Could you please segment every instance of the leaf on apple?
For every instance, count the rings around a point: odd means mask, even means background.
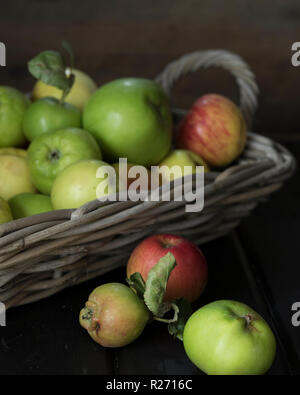
[[[129,286],[136,291],[136,293],[139,297],[143,299],[144,298],[145,288],[145,283],[140,273],[139,272],[135,272],[128,278],[126,280]]]
[[[149,309],[154,315],[158,317],[162,317],[170,308],[170,303],[163,303],[163,299],[165,294],[167,283],[170,275],[172,271],[176,266],[176,262],[175,258],[173,254],[169,252],[163,257],[159,261],[154,267],[149,271],[146,283],[144,295],[144,299],[145,303]]]
[[[189,317],[191,316],[192,312],[192,308],[190,303],[186,300],[182,298],[177,300],[173,303],[177,306],[178,310],[176,320],[174,320],[174,322],[169,323],[168,327],[169,333],[175,337],[179,338],[181,341],[183,338],[183,331],[186,323]]]
[[[58,51],[47,50],[42,52],[36,56],[28,62],[28,69],[31,74],[37,79],[43,82],[48,85],[54,86],[63,91],[62,100],[68,94],[72,87],[74,82],[74,74],[66,75],[66,65],[63,57]],[[62,46],[68,51],[72,64],[74,63],[74,59],[73,52],[70,45],[67,41],[63,41]]]

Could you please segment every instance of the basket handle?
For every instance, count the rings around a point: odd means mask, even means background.
[[[240,108],[246,120],[248,127],[250,127],[257,105],[257,96],[259,92],[255,77],[249,66],[244,61],[240,56],[225,50],[211,50],[197,51],[183,56],[178,59],[173,61],[167,65],[163,71],[154,79],[161,85],[169,96],[173,85],[180,77],[192,72],[196,71],[200,68],[217,67],[221,67],[229,72],[235,79],[239,88],[240,94]]]

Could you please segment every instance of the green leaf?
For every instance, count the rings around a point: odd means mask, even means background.
[[[136,272],[132,274],[129,279],[127,278],[126,280],[129,286],[136,291],[137,295],[142,298],[143,298],[145,290],[145,283],[140,273],[138,272]]]
[[[144,295],[144,299],[145,303],[149,309],[154,315],[159,317],[163,315],[166,311],[165,304],[163,304],[164,295],[166,290],[167,282],[172,271],[176,265],[176,261],[173,255],[169,252],[163,257],[159,261],[154,267],[149,271],[146,283],[146,287]]]
[[[191,316],[192,312],[192,308],[190,303],[186,300],[182,298],[177,300],[176,300],[174,304],[178,307],[177,320],[173,320],[175,321],[171,323],[169,323],[168,328],[170,334],[182,340],[183,336],[183,333],[185,325],[189,317]]]
[[[64,60],[61,54],[56,51],[47,50],[42,52],[36,56],[28,62],[28,69],[31,74],[37,79],[42,81],[48,85],[54,86],[62,91],[62,101],[71,89],[74,82],[74,75],[71,73],[68,77],[66,74],[66,65]],[[67,49],[73,54],[72,50],[65,43]]]

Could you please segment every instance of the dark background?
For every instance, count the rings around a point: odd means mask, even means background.
[[[300,40],[300,6],[298,0],[160,0],[85,0],[50,0],[18,0],[0,1],[0,40],[7,45],[7,67],[1,69],[0,84],[13,85],[26,91],[31,89],[33,82],[26,69],[26,62],[40,51],[46,49],[59,49],[62,39],[68,39],[72,44],[76,54],[76,65],[90,74],[99,84],[121,76],[133,76],[154,77],[172,60],[186,53],[201,49],[223,48],[238,53],[247,61],[254,71],[261,91],[259,109],[254,128],[265,134],[276,133],[285,136],[295,133],[299,135],[299,124],[300,120],[299,99],[300,68],[293,67],[291,63],[292,43]],[[220,92],[236,99],[237,95],[233,80],[222,71],[209,70],[185,78],[178,83],[174,92],[174,100],[177,106],[188,107],[202,92]]]
[[[59,49],[62,39],[72,42],[76,55],[76,66],[90,74],[98,84],[123,76],[155,77],[171,61],[187,53],[201,49],[223,48],[240,54],[255,72],[260,90],[259,107],[253,127],[254,131],[270,136],[286,145],[299,159],[300,151],[300,121],[299,100],[300,68],[291,66],[292,43],[300,40],[300,0],[151,0],[71,0],[60,1],[20,0],[0,1],[0,40],[7,46],[7,67],[0,67],[0,85],[12,85],[26,92],[30,91],[34,81],[26,69],[26,62],[43,49]],[[261,205],[249,218],[245,219],[235,234],[202,246],[210,266],[210,282],[201,303],[223,298],[232,298],[248,303],[263,315],[271,324],[276,333],[280,351],[271,373],[300,372],[300,329],[291,325],[291,304],[300,300],[299,289],[300,272],[299,265],[299,219],[300,184],[298,173],[266,204]],[[99,284],[98,280],[67,290],[53,297],[29,306],[17,308],[8,312],[8,324],[0,335],[0,373],[134,373],[158,373],[192,374],[200,372],[187,360],[180,343],[176,343],[158,327],[148,328],[144,336],[128,347],[112,352],[99,347],[84,335],[77,322],[78,311],[92,289]],[[238,101],[238,93],[234,81],[223,71],[215,69],[195,73],[180,80],[174,89],[173,101],[177,107],[188,108],[197,97],[206,92],[219,92]],[[125,271],[120,269],[103,277],[101,281],[122,281]]]

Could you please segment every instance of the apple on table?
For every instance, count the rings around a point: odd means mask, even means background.
[[[122,347],[134,341],[143,331],[146,325],[150,320],[150,313],[143,301],[126,285],[118,283],[108,283],[95,288],[89,297],[84,307],[80,312],[79,321],[82,327],[86,329],[93,340],[105,347]]]
[[[185,351],[192,362],[201,370],[210,375],[261,375],[267,372],[271,366],[275,357],[276,351],[276,341],[272,330],[264,319],[250,307],[240,302],[229,300],[220,300],[208,304],[202,307],[191,315],[185,326],[183,336],[183,340]]]
[[[177,265],[172,272],[168,281],[165,296],[165,300],[171,301],[181,297],[191,302],[197,300],[204,290],[207,282],[208,270],[206,260],[199,248],[192,242],[179,236],[170,234],[157,234],[149,237],[143,240],[134,250],[131,255],[127,264],[127,278],[138,271],[146,282],[149,271],[157,264],[160,259],[170,252],[174,255]]]

